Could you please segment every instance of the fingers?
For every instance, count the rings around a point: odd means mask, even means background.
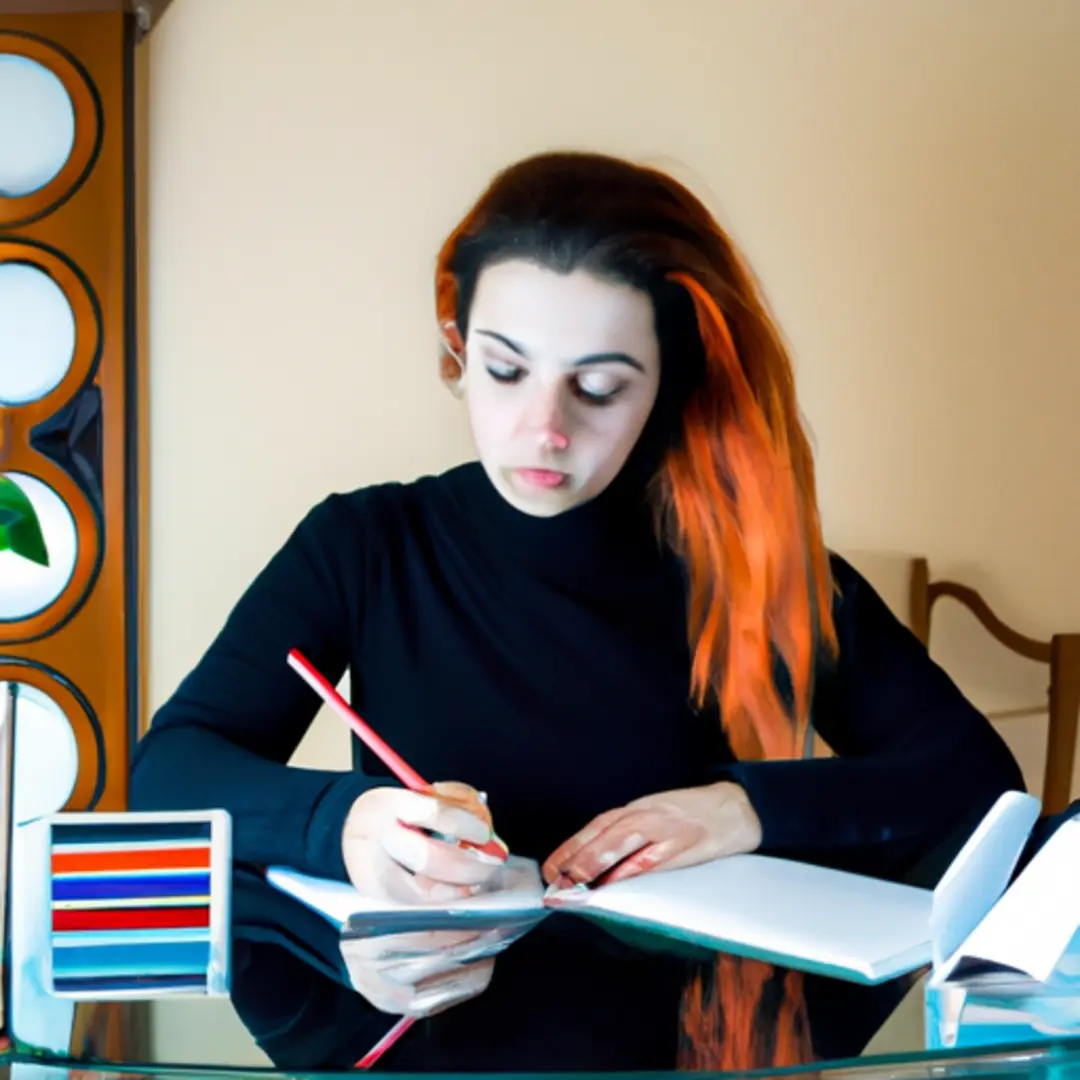
[[[411,985],[501,951],[501,944],[497,930],[481,931],[435,931],[423,933],[399,934],[352,940],[348,942],[352,960],[392,982],[403,985]]]
[[[447,801],[440,797],[405,790],[385,789],[385,807],[387,812],[401,822],[444,834],[462,840],[482,844],[492,838],[490,815],[482,804],[476,801],[476,809],[483,812],[481,816],[471,812],[460,802]]]
[[[351,809],[343,831],[342,852],[350,881],[366,896],[408,904],[449,903],[474,895],[504,862],[457,841],[467,840],[479,845],[491,839],[490,814],[474,789],[462,784],[440,784],[436,795],[393,788],[370,789],[358,798]]]
[[[348,940],[341,943],[342,954],[354,988],[378,1009],[402,1015],[427,1016],[482,993],[490,981],[494,964],[493,954],[505,947],[498,931],[469,932],[439,931],[434,932]]]
[[[624,861],[615,866],[604,880],[604,884],[610,884],[661,868],[669,869],[674,868],[675,861],[679,855],[691,849],[689,844],[679,840],[670,840],[658,843],[649,843],[635,852]]]
[[[642,820],[641,815],[628,814],[602,832],[582,847],[562,867],[561,876],[573,883],[591,883],[630,856],[644,848],[650,843],[648,823]]]
[[[490,983],[494,969],[494,959],[486,959],[462,968],[457,972],[438,977],[433,981],[427,981],[414,989],[412,998],[406,1005],[403,1014],[421,1017],[432,1015],[477,996],[485,990]]]
[[[439,954],[443,950],[452,950],[473,944],[482,937],[482,932],[465,930],[457,931],[440,930],[372,936],[347,939],[342,945],[343,951],[347,946],[350,956],[357,961],[374,966],[386,966],[431,953]]]
[[[569,883],[588,883],[650,841],[648,814],[625,808],[597,817],[550,858],[546,864],[556,874],[552,880],[567,879]]]
[[[406,826],[395,825],[384,830],[380,838],[383,851],[398,864],[416,875],[423,875],[434,882],[457,886],[481,885],[501,866],[501,862],[474,849],[464,849],[426,835]],[[448,895],[444,897],[432,896],[435,900],[453,898]]]
[[[553,852],[545,862],[542,868],[543,877],[549,884],[554,883],[561,871],[573,861],[579,851],[601,834],[607,828],[629,812],[628,808],[623,807],[603,813],[597,817]]]
[[[612,817],[606,825],[598,830],[591,826],[578,835],[587,837],[585,843],[571,841],[565,848],[571,853],[558,864],[555,855],[548,861],[555,873],[551,881],[561,888],[580,883],[591,883],[607,874],[606,881],[620,880],[648,870],[655,869],[691,848],[702,839],[702,830],[695,823],[671,817],[655,810],[627,808]]]
[[[418,984],[396,983],[379,973],[362,966],[347,965],[353,987],[375,1007],[385,1012],[398,1015],[427,1016],[476,996],[486,988],[490,981],[494,967],[494,959],[484,959],[432,977]]]
[[[444,801],[459,807],[477,818],[487,826],[490,832],[493,827],[493,819],[484,796],[469,785],[457,782],[438,782],[433,785],[434,792]]]
[[[488,931],[473,936],[471,940],[433,952],[396,959],[383,960],[380,970],[384,978],[398,984],[417,987],[443,975],[492,957],[505,950],[509,942],[502,939],[497,931]]]

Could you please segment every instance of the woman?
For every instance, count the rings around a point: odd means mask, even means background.
[[[131,795],[139,809],[225,807],[233,816],[236,865],[234,1002],[242,1019],[279,1067],[349,1067],[384,1033],[394,1012],[425,1017],[378,1064],[388,1070],[621,1070],[788,1064],[817,1055],[856,1052],[895,998],[735,960],[643,951],[581,920],[548,920],[495,960],[458,964],[451,947],[397,961],[372,949],[346,973],[330,926],[264,885],[259,869],[274,862],[351,881],[363,892],[419,901],[469,893],[492,868],[405,823],[481,840],[493,826],[514,852],[541,860],[547,880],[590,882],[757,850],[899,879],[957,842],[1000,793],[1023,783],[1005,746],[857,572],[822,546],[810,449],[799,424],[790,361],[746,268],[702,203],[665,174],[595,154],[544,154],[500,173],[441,250],[435,283],[445,379],[465,400],[479,460],[437,476],[331,496],[313,509],[244,594],[209,651],[160,711],[139,749]],[[355,706],[419,773],[448,781],[432,797],[401,791],[366,750],[352,773],[287,768],[320,702],[283,661],[297,646],[334,682],[349,668]],[[838,756],[801,761],[811,719]]]

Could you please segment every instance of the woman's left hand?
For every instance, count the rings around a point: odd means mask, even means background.
[[[762,827],[743,787],[729,781],[705,786],[670,791],[643,797],[615,810],[601,814],[549,856],[542,869],[545,882],[561,888],[581,883],[590,884],[603,877],[605,884],[657,869],[675,869],[725,856],[753,851],[761,843]]]

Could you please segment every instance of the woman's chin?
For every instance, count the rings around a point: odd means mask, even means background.
[[[519,470],[504,470],[495,484],[502,497],[516,509],[526,514],[537,517],[553,517],[565,512],[585,501],[585,497],[573,482],[573,478],[566,474],[562,482],[555,484],[544,478],[544,482],[536,483],[533,478]]]

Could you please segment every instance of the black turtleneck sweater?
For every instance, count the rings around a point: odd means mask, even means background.
[[[541,860],[595,815],[648,793],[729,779],[744,785],[763,824],[763,851],[909,880],[920,858],[951,843],[1005,790],[1023,786],[1016,764],[992,729],[850,565],[833,557],[840,660],[817,678],[813,723],[839,756],[825,761],[735,763],[714,714],[689,708],[683,573],[677,559],[661,551],[641,503],[614,488],[585,505],[547,520],[522,514],[502,499],[477,463],[408,484],[386,484],[328,498],[311,511],[239,600],[217,639],[159,712],[137,751],[131,805],[139,809],[225,808],[234,822],[234,1005],[251,1031],[280,1068],[350,1066],[392,1023],[347,987],[332,927],[263,882],[260,869],[275,862],[344,880],[340,841],[344,819],[354,799],[369,786],[396,783],[368,753],[332,772],[286,766],[320,704],[284,660],[298,646],[333,683],[350,668],[353,706],[423,775],[432,780],[461,780],[487,792],[497,830],[515,852]],[[385,1070],[664,1070],[674,1066],[679,992],[688,974],[685,958],[639,950],[581,919],[550,919],[498,957],[493,983],[482,996],[419,1024],[380,1063]],[[808,992],[816,1047],[825,1054],[856,1052],[881,1016],[871,1006],[862,1031],[851,1010],[873,994],[819,979]]]

